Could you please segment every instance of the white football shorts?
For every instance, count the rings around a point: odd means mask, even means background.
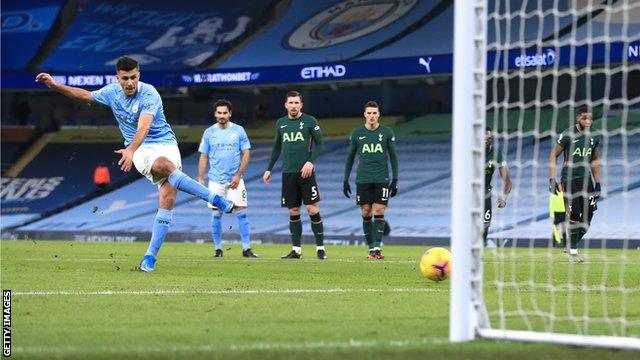
[[[167,178],[158,179],[154,179],[151,173],[151,170],[154,163],[159,157],[165,157],[171,161],[175,165],[177,169],[181,170],[182,168],[181,155],[178,146],[174,144],[143,144],[134,152],[133,159],[134,165],[138,172],[151,181],[151,182],[160,186],[165,182]]]
[[[213,193],[223,197],[228,200],[233,202],[235,206],[243,207],[247,207],[247,193],[243,179],[241,179],[238,185],[235,189],[230,188],[228,183],[223,184],[215,182],[209,181],[208,187]],[[209,208],[215,209],[215,207],[209,203],[208,204]]]

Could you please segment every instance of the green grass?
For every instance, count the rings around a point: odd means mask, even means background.
[[[328,247],[328,261],[315,260],[312,246],[307,246],[304,260],[280,260],[279,256],[287,252],[287,246],[265,245],[254,248],[261,258],[244,260],[237,245],[230,246],[223,259],[212,259],[210,244],[164,244],[155,273],[150,274],[134,271],[147,244],[82,243],[55,241],[1,241],[2,288],[13,290],[12,325],[13,349],[15,358],[149,358],[248,358],[271,359],[297,358],[358,359],[428,358],[434,356],[457,358],[625,358],[638,354],[622,351],[579,348],[547,344],[483,341],[461,344],[447,344],[448,322],[449,282],[433,283],[420,276],[417,261],[424,248],[391,246],[385,248],[386,260],[373,262],[364,259],[365,249],[352,247]],[[556,331],[585,331],[583,323],[566,320],[570,309],[578,318],[585,312],[600,317],[606,309],[610,318],[618,317],[624,307],[627,319],[637,322],[624,327],[627,335],[640,336],[640,251],[630,251],[624,267],[618,265],[621,253],[617,251],[590,251],[587,264],[571,267],[557,250],[549,258],[540,250],[507,250],[500,253],[488,253],[485,268],[486,279],[494,279],[496,273],[504,274],[503,301],[498,298],[499,283],[489,281],[484,293],[494,326],[500,323],[499,306],[506,312],[537,309],[539,315],[505,317],[504,321],[512,329],[526,329],[528,325],[543,329],[553,324]],[[594,334],[610,334],[623,328],[618,320],[612,323],[590,322],[588,332]],[[549,278],[555,286],[577,285],[579,290],[551,292],[535,284],[546,284]],[[633,290],[624,299],[612,289],[623,285]],[[605,293],[594,287],[603,280],[609,291]],[[515,287],[510,282],[530,279],[535,281]],[[547,314],[551,309],[561,318],[551,322]]]

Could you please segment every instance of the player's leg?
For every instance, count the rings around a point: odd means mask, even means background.
[[[485,247],[494,247],[497,245],[494,243],[488,243],[487,238],[488,234],[488,230],[492,219],[492,203],[491,194],[486,194],[485,199],[483,221],[484,228],[483,233],[483,241]]]
[[[212,209],[211,224],[211,232],[214,248],[214,257],[223,257],[224,253],[222,249],[222,211],[211,203],[207,203],[208,208]],[[222,197],[226,197],[226,185],[211,181],[209,181],[208,186],[209,191],[213,193]]]
[[[238,185],[235,189],[228,188],[226,194],[226,198],[234,203],[235,207],[234,210],[237,219],[239,232],[243,249],[242,256],[251,258],[258,257],[251,249],[250,240],[250,229],[247,214],[248,197],[244,181],[241,179]]]
[[[291,233],[292,248],[291,252],[281,257],[284,259],[298,259],[302,257],[301,250],[301,245],[302,225],[300,217],[300,206],[302,202],[296,179],[299,175],[296,173],[282,173],[282,187],[281,206],[288,208],[290,235]]]
[[[575,179],[569,183],[566,192],[570,203],[569,210],[569,216],[570,220],[569,225],[570,238],[569,261],[573,263],[580,263],[584,261],[578,256],[578,247],[583,234],[583,222],[584,196],[582,196],[583,179]]]
[[[170,228],[172,220],[172,211],[175,201],[177,191],[169,182],[164,182],[158,189],[160,206],[154,219],[152,230],[152,234],[149,246],[139,267],[141,271],[150,272],[154,271],[156,260],[160,249]]]
[[[233,209],[233,204],[222,197],[211,193],[208,188],[188,176],[181,171],[181,159],[178,147],[174,145],[142,145],[134,154],[133,160],[135,165],[139,172],[146,176],[146,173],[150,174],[154,182],[160,183],[166,180],[177,189],[198,197],[205,201],[210,203],[219,208],[225,212],[231,212]],[[153,149],[153,151],[147,151],[144,149]]]
[[[368,259],[376,259],[373,243],[373,213],[372,206],[374,199],[374,184],[356,183],[356,203],[361,207],[361,211],[363,222],[363,231],[368,247],[369,254],[368,255]]]
[[[298,177],[300,190],[303,203],[305,204],[310,219],[312,231],[316,241],[316,246],[317,258],[323,260],[327,258],[324,243],[324,235],[322,218],[320,214],[319,201],[321,200],[320,193],[315,177],[313,173],[309,178],[305,179]]]
[[[388,204],[389,192],[388,183],[380,183],[378,184],[373,184],[374,201],[373,204],[373,227],[372,232],[373,248],[377,259],[383,259],[381,250],[382,236],[383,236],[386,223],[384,219],[384,213]]]
[[[386,204],[373,203],[373,218],[374,216],[372,235],[373,244],[373,248],[376,259],[384,259],[381,248],[382,244],[382,237],[384,233],[386,223],[384,217],[384,213],[386,209]]]
[[[368,256],[369,259],[375,259],[375,256],[373,248],[372,227],[373,229],[373,212],[371,204],[362,204],[361,207],[362,220],[363,220],[362,224],[365,240],[367,244],[369,253]]]

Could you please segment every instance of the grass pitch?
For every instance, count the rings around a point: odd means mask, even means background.
[[[142,273],[134,270],[146,248],[144,243],[84,243],[53,241],[1,241],[2,289],[12,289],[12,351],[15,358],[110,358],[170,359],[177,358],[244,358],[277,359],[292,358],[362,359],[425,358],[429,357],[466,358],[631,358],[639,354],[626,351],[591,349],[544,344],[480,341],[464,344],[447,343],[448,326],[449,281],[434,283],[423,278],[418,269],[418,260],[425,248],[392,246],[385,247],[386,260],[366,261],[366,249],[351,247],[327,247],[328,261],[315,260],[314,246],[306,245],[303,260],[280,260],[280,256],[289,251],[289,246],[265,245],[254,247],[260,259],[243,259],[238,245],[227,246],[224,259],[212,259],[212,244],[164,244],[154,274]],[[530,326],[537,329],[611,335],[625,330],[626,335],[640,337],[640,251],[629,251],[621,263],[621,252],[612,250],[588,252],[587,264],[570,266],[559,251],[507,249],[500,252],[488,252],[485,265],[486,282],[485,297],[494,327],[504,322],[510,329],[525,329]],[[607,314],[609,321],[583,322],[585,312],[596,318]],[[622,310],[633,323],[622,324],[618,319]],[[625,292],[615,291],[623,286],[631,290]]]

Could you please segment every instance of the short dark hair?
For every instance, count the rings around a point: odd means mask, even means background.
[[[377,102],[373,101],[368,101],[364,106],[365,110],[367,107],[371,107],[378,108],[379,110],[379,106]]]
[[[139,65],[138,61],[128,56],[123,56],[118,59],[118,60],[116,64],[116,70],[118,71],[122,70],[123,71],[128,71],[136,69],[140,68],[139,67]]]
[[[579,107],[576,111],[576,117],[578,117],[583,114],[586,113],[590,113],[592,112],[590,108],[586,106],[581,106],[583,107]]]
[[[287,93],[285,97],[285,102],[291,97],[299,97],[301,102],[302,102],[302,96],[300,92],[291,90]]]
[[[214,110],[217,109],[218,106],[226,106],[230,113],[233,109],[232,103],[229,100],[225,99],[218,99],[214,104]]]

